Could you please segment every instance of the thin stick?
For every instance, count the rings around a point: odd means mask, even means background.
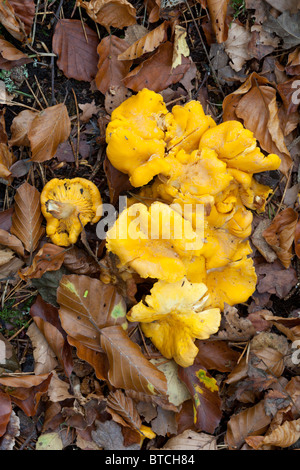
[[[49,105],[47,99],[46,99],[41,87],[37,78],[36,75],[34,75],[36,83],[40,92],[47,107],[49,107]]]
[[[87,44],[88,43],[88,39],[85,28],[83,20],[82,15],[81,7],[79,6],[78,6],[80,17],[81,22],[82,26],[82,27]]]
[[[76,149],[75,164],[77,170],[79,166],[79,152],[80,134],[80,125],[79,112],[78,103],[77,99],[76,94],[73,88],[72,89],[76,108],[77,118],[77,142]]]
[[[43,111],[44,108],[40,102],[38,98],[34,92],[27,79],[25,78],[26,83],[31,92],[35,99],[37,103]]]
[[[40,1],[41,0],[37,0],[36,11],[34,19],[34,22],[32,30],[32,34],[31,45],[33,46],[35,38],[36,31],[37,17],[37,13],[39,9]]]

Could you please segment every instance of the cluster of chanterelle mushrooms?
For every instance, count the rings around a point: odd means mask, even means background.
[[[272,190],[256,181],[252,174],[279,168],[281,161],[275,153],[265,156],[261,151],[252,133],[237,121],[229,121],[217,125],[211,117],[206,115],[199,101],[191,101],[183,106],[176,105],[169,113],[161,95],[147,89],[144,89],[125,101],[113,111],[106,135],[108,158],[115,168],[129,175],[132,186],[142,189],[131,199],[107,234],[107,249],[119,257],[118,269],[137,273],[142,278],[152,278],[154,283],[149,295],[132,307],[127,316],[129,321],[140,322],[142,330],[164,357],[174,360],[183,367],[192,365],[198,350],[194,343],[195,339],[206,339],[218,331],[224,304],[234,305],[248,300],[255,290],[256,278],[249,239],[254,211],[264,212],[267,198]],[[67,245],[75,242],[83,226],[88,222],[97,222],[101,215],[101,199],[93,184],[78,178],[68,181],[51,180],[46,186],[42,194],[43,213],[47,220],[47,233],[55,244]],[[71,208],[75,197],[80,202],[88,192],[88,198],[80,214]],[[70,199],[65,197],[64,184]]]

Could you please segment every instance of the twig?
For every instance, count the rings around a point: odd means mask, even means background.
[[[37,78],[36,75],[34,75],[36,83],[45,103],[48,108],[49,106],[47,99],[46,99],[41,87]]]
[[[77,120],[77,141],[75,159],[75,165],[77,170],[79,166],[79,153],[80,135],[80,123],[79,112],[78,103],[77,99],[76,94],[73,88],[72,89],[76,108]]]
[[[41,0],[37,0],[36,9],[35,18],[34,16],[34,21],[32,29],[32,33],[31,44],[33,46],[35,38],[36,31],[37,17],[37,13],[39,9],[40,1]]]

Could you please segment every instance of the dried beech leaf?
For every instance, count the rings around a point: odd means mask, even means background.
[[[0,68],[6,70],[10,70],[14,67],[23,65],[32,62],[32,59],[28,55],[23,53],[10,43],[2,38],[0,38]]]
[[[251,38],[251,33],[245,28],[241,25],[237,23],[233,23],[230,28],[228,34],[228,38],[225,44],[225,50],[231,60],[230,65],[234,71],[239,72],[242,68],[246,61],[252,58],[251,54],[250,56],[248,45]]]
[[[121,29],[125,27],[136,23],[136,11],[132,4],[126,0],[91,0],[88,2],[81,0],[77,0],[77,5],[84,7],[90,17],[96,22],[104,26],[108,29],[111,27],[113,27]]]
[[[71,276],[63,276],[57,294],[57,300],[60,305],[59,313],[63,329],[73,338],[79,341],[84,345],[97,351],[103,352],[100,346],[99,331],[105,327],[120,324],[127,328],[126,313],[126,305],[123,299],[112,285],[104,284],[100,281],[86,276],[69,275]]]
[[[16,17],[23,23],[26,34],[29,35],[30,33],[34,18],[36,11],[36,6],[34,0],[9,0],[10,5],[13,7]]]
[[[196,340],[195,344],[199,351],[195,359],[196,363],[200,364],[207,369],[213,369],[217,370],[221,372],[230,372],[236,364],[241,354],[230,348],[226,341],[212,340],[208,341],[202,340]]]
[[[55,357],[55,354],[49,345],[47,341],[35,323],[32,323],[27,330],[27,334],[31,341],[33,347],[34,367],[34,373],[37,375],[45,374],[51,372],[58,364],[58,363]]]
[[[97,65],[98,59],[97,48],[99,41],[97,33],[86,25],[83,27],[80,20],[66,19],[58,20],[53,37],[53,52],[58,55],[57,65],[63,72],[66,77],[81,81],[91,82],[95,78],[97,71]]]
[[[285,268],[289,268],[293,255],[292,251],[292,247],[294,240],[296,227],[298,219],[298,213],[291,208],[287,208],[277,215],[269,226],[263,233],[264,238],[276,253]]]
[[[133,390],[150,395],[166,395],[167,391],[167,381],[163,373],[161,372],[144,357],[138,345],[130,340],[128,336],[120,326],[113,326],[102,329],[101,334],[101,345],[108,356],[110,368],[108,376],[109,380],[114,387]]]
[[[31,317],[33,318],[35,323],[45,338],[52,349],[61,365],[64,369],[66,376],[70,377],[73,367],[72,350],[67,340],[67,336],[61,325],[58,312],[58,309],[44,301],[40,295],[38,295],[35,302],[31,307],[30,312]]]
[[[125,40],[113,35],[103,38],[97,49],[100,58],[98,64],[98,71],[95,80],[97,88],[104,94],[113,86],[119,86],[123,84],[123,80],[128,73],[133,62],[128,60],[124,61],[119,60],[118,56],[128,49],[128,45]]]
[[[219,388],[214,378],[202,367],[198,364],[193,365],[185,368],[179,366],[178,373],[179,377],[186,385],[192,397],[195,411],[195,416],[194,423],[197,430],[207,432],[212,434],[214,432],[220,421],[222,416],[221,405],[221,400],[219,394]]]
[[[139,91],[145,88],[147,88],[156,92],[159,92],[165,89],[169,86],[178,82],[182,79],[191,66],[190,58],[182,57],[182,63],[172,70],[173,50],[173,45],[169,40],[159,46],[157,50],[150,58],[145,60],[139,65],[131,71],[128,74],[123,81],[125,86],[135,91]]]
[[[140,429],[142,422],[133,400],[125,395],[121,390],[117,390],[114,392],[110,392],[107,399],[107,409],[112,415],[113,420],[119,423],[117,414],[125,421],[125,425],[130,427],[133,429]]]
[[[169,25],[169,22],[165,21],[155,29],[149,32],[132,44],[131,46],[118,56],[118,60],[132,60],[136,59],[145,54],[154,51],[159,45],[167,40],[167,29]]]
[[[14,118],[11,127],[11,138],[9,142],[10,146],[24,146],[29,147],[30,143],[28,139],[28,133],[31,125],[34,119],[37,115],[37,112],[29,110],[23,110]]]
[[[5,434],[0,440],[0,451],[7,450],[14,450],[15,442],[15,437],[19,436],[20,434],[20,420],[18,416],[16,414],[14,410],[12,410]]]
[[[5,246],[16,252],[16,253],[22,257],[24,256],[24,248],[22,243],[18,238],[7,231],[0,229],[0,244]]]
[[[10,2],[7,0],[0,0],[0,22],[13,37],[18,40],[22,42],[26,40],[26,35],[24,30],[24,26],[20,20],[16,17],[14,9]]]
[[[0,390],[0,437],[4,435],[8,424],[9,422],[12,409],[11,401],[8,395]]]
[[[295,232],[295,237],[294,241],[295,247],[295,252],[298,258],[300,258],[300,220],[299,220],[296,225]]]
[[[27,416],[34,416],[37,411],[38,405],[42,395],[46,393],[51,379],[51,374],[44,374],[39,376],[33,375],[6,377],[0,376],[0,386],[10,397],[12,402],[22,409]]]
[[[206,450],[217,450],[216,437],[203,433],[199,433],[189,429],[180,434],[168,440],[166,444],[163,447],[164,450],[180,451]]]
[[[31,161],[43,162],[51,159],[55,156],[58,146],[62,143],[67,140],[70,134],[71,126],[70,120],[66,106],[63,104],[60,104],[47,108],[39,113],[33,120],[28,133],[32,154]]]
[[[207,0],[207,4],[209,11],[211,19],[213,29],[217,39],[217,42],[220,43],[225,42],[227,38],[228,29],[226,25],[226,17],[229,0]]]
[[[30,266],[24,269],[19,273],[20,277],[24,280],[33,279],[33,278],[37,279],[41,278],[44,273],[48,271],[54,271],[58,270],[62,266],[64,259],[65,252],[65,248],[49,243],[45,243],[35,256]]]
[[[229,421],[227,426],[226,441],[230,449],[238,449],[242,446],[245,441],[246,437],[250,435],[259,435],[263,433],[267,428],[271,421],[271,417],[266,415],[264,407],[264,401],[260,401],[259,403],[251,407],[244,410],[237,414],[232,416]]]
[[[246,442],[251,445],[257,449],[265,445],[269,445],[278,447],[282,448],[286,448],[296,443],[300,437],[300,419],[292,421],[286,421],[281,425],[274,428],[271,433],[267,435],[253,445],[251,438],[246,439]]]
[[[96,377],[100,380],[107,381],[108,371],[108,362],[106,354],[102,352],[96,351],[86,346],[79,341],[75,339],[68,335],[68,343],[72,346],[76,347],[77,352],[77,356],[81,359],[85,361],[89,364],[94,368]]]
[[[15,202],[14,213],[12,219],[11,233],[21,240],[25,248],[29,252],[33,252],[36,248],[40,239],[44,233],[44,229],[42,226],[43,219],[40,206],[40,194],[38,190],[26,182],[25,181],[18,189],[15,196]]]
[[[15,157],[6,144],[2,143],[0,143],[0,178],[4,179],[9,184],[11,184],[12,180],[12,178],[10,168],[14,161],[15,161]]]

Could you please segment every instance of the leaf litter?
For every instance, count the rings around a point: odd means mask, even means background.
[[[294,343],[299,337],[299,232],[299,158],[296,150],[299,139],[299,98],[300,56],[299,11],[295,2],[224,1],[190,2],[150,0],[78,1],[72,8],[64,3],[7,0],[0,2],[0,22],[3,27],[0,43],[0,100],[3,111],[0,121],[0,172],[1,194],[0,233],[1,254],[0,373],[0,449],[60,449],[149,450],[284,449],[299,448],[299,381],[298,350]],[[144,88],[169,96],[166,106],[183,105],[193,98],[209,108],[217,122],[237,120],[253,133],[263,151],[278,154],[282,161],[280,169],[255,176],[259,183],[273,186],[264,213],[258,215],[250,238],[257,277],[256,291],[248,302],[234,306],[225,305],[220,330],[208,340],[197,340],[198,353],[192,366],[182,367],[162,355],[144,335],[139,323],[127,323],[126,312],[150,290],[152,283],[127,270],[120,272],[114,259],[106,253],[105,242],[97,237],[95,226],[87,225],[81,238],[72,247],[59,247],[49,242],[40,208],[40,192],[51,178],[85,178],[97,185],[105,202],[117,203],[119,195],[136,195],[127,175],[112,166],[106,155],[105,130],[113,111],[129,97]],[[8,320],[7,311],[17,308],[24,319],[16,329]],[[26,437],[21,413],[27,416],[35,432]],[[68,424],[69,433],[59,431],[63,422]],[[43,416],[43,425],[38,427],[36,419]]]

